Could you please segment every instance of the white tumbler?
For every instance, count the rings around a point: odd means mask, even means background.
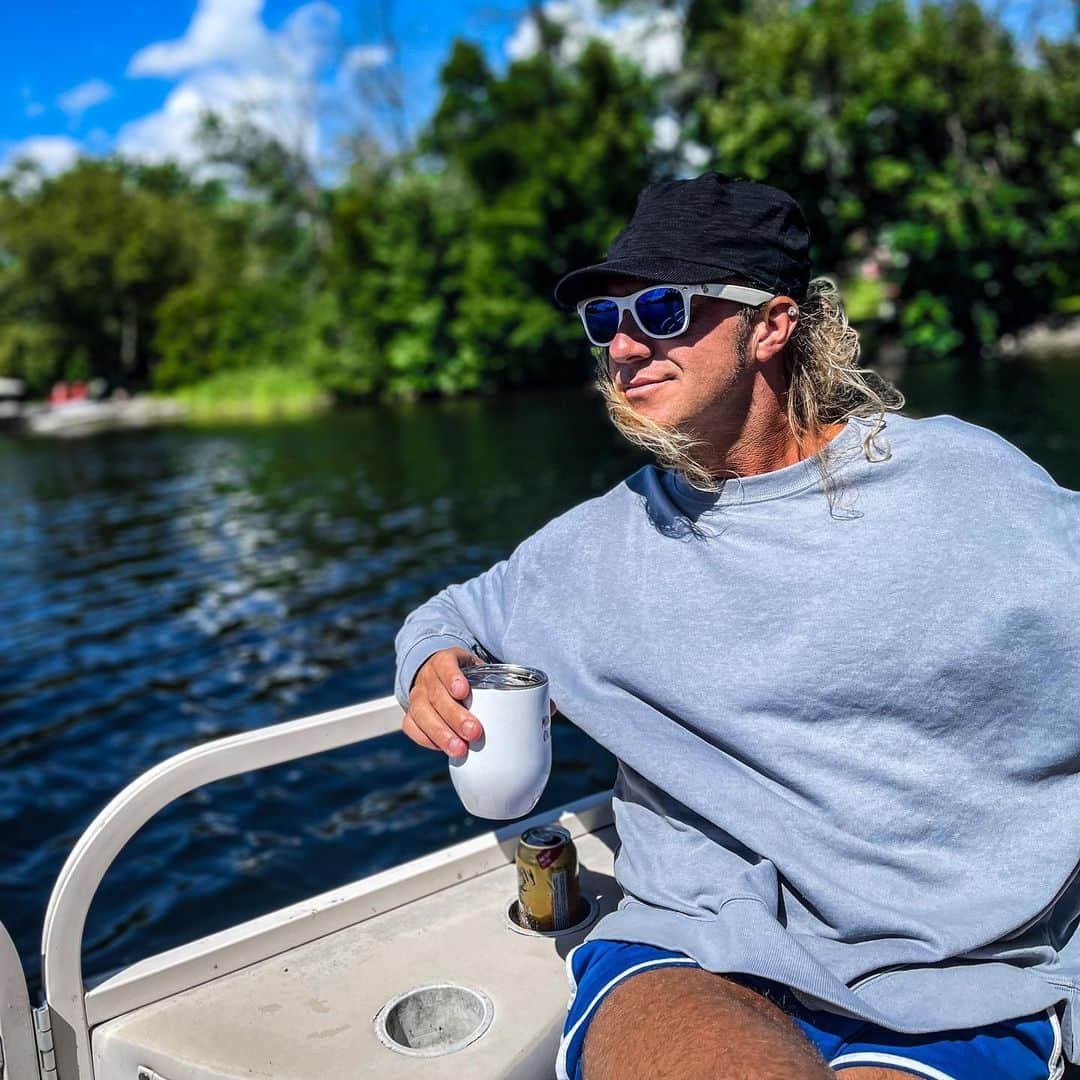
[[[451,780],[465,808],[474,816],[490,819],[511,819],[525,815],[535,807],[546,785],[551,769],[551,738],[548,677],[540,670],[508,664],[483,664],[462,669],[472,691],[463,703],[483,726],[483,736],[470,744],[466,757],[449,760]]]

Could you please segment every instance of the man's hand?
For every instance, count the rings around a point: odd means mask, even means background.
[[[409,705],[402,727],[403,732],[417,744],[428,749],[441,750],[455,758],[466,755],[469,741],[474,741],[482,735],[481,723],[459,702],[469,695],[470,688],[461,668],[482,663],[479,658],[467,649],[456,647],[441,650],[433,654],[419,669],[409,695]]]
[[[413,741],[424,748],[442,751],[455,759],[467,753],[469,743],[478,740],[484,732],[479,720],[459,703],[470,694],[469,684],[461,669],[483,663],[481,659],[467,649],[456,647],[440,650],[429,657],[417,672],[409,696],[409,706],[402,725],[403,732]],[[556,706],[553,700],[550,704],[551,716],[555,714]]]

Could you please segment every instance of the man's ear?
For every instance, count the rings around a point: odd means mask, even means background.
[[[763,362],[769,360],[782,351],[790,339],[796,328],[799,316],[798,307],[790,297],[781,295],[772,299],[761,311],[761,315],[757,324],[759,337],[754,353],[755,359]]]

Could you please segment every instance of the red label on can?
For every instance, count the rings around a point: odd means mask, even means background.
[[[540,850],[537,854],[537,863],[543,869],[547,869],[559,856],[563,851],[566,845],[558,845],[560,846]]]

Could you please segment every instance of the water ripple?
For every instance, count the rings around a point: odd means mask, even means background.
[[[447,584],[488,567],[550,516],[613,483],[627,468],[605,433],[593,451],[606,463],[585,486],[573,479],[553,498],[523,501],[520,473],[542,475],[563,451],[553,417],[579,412],[574,428],[586,429],[597,409],[585,397],[564,395],[538,415],[535,401],[514,408],[438,406],[360,412],[313,424],[213,432],[160,431],[104,435],[73,443],[0,441],[0,572],[19,586],[0,594],[0,912],[36,985],[38,936],[49,890],[63,860],[92,817],[123,785],[164,758],[210,739],[387,694],[392,688],[394,635],[411,608]],[[104,881],[89,918],[83,965],[92,980],[139,957],[415,856],[486,827],[463,815],[441,761],[394,736],[201,788],[167,808],[137,834]],[[607,760],[576,735],[563,740],[573,787],[552,792],[553,799],[571,798]],[[449,436],[464,423],[468,439]]]

